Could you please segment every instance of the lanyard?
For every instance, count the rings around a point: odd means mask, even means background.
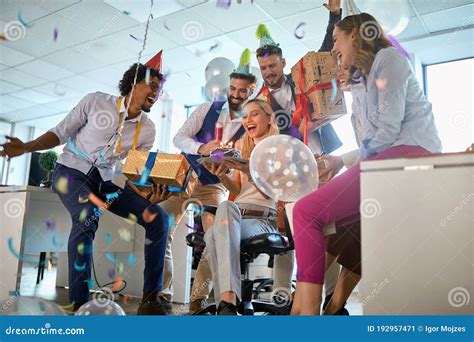
[[[142,123],[140,118],[137,124],[135,133],[134,140],[132,147],[132,150],[136,150],[137,145],[140,131]],[[117,113],[118,111],[118,131],[120,131],[121,122],[120,117],[120,111],[123,99],[123,97],[119,97],[118,104]],[[122,141],[121,134],[119,134],[118,139],[117,151],[119,155],[122,153]]]

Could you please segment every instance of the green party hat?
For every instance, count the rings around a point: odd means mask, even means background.
[[[260,46],[260,48],[268,46],[274,46],[278,48],[279,44],[275,43],[269,32],[267,27],[263,24],[260,24],[257,29],[256,32],[256,37],[260,42],[259,48]]]

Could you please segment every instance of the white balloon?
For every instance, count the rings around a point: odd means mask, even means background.
[[[213,77],[206,83],[205,88],[205,96],[207,100],[211,102],[219,98],[227,99],[227,90],[230,84],[230,79],[228,75],[218,75]]]
[[[215,58],[209,62],[205,69],[205,77],[206,81],[208,81],[212,78],[219,75],[223,75],[227,77],[234,71],[235,67],[235,65],[229,59],[222,57],[219,57]]]
[[[276,201],[293,202],[317,189],[318,185],[318,169],[316,161],[309,148],[298,139],[285,135],[275,135],[266,138],[257,144],[251,154],[250,159],[250,170],[252,178],[259,190]]]
[[[93,299],[84,304],[79,308],[75,314],[75,316],[126,316],[126,314],[120,305],[119,305],[110,299],[101,300]]]
[[[411,17],[411,10],[407,0],[358,0],[357,5],[361,11],[372,14],[382,27],[385,33],[396,36],[402,33],[406,28],[409,22],[409,18]]]

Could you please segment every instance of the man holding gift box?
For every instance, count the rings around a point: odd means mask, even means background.
[[[127,185],[122,189],[113,184],[114,165],[118,159],[124,158],[131,149],[148,150],[152,148],[155,137],[155,127],[150,118],[146,115],[159,97],[164,79],[160,72],[161,52],[144,65],[135,63],[124,74],[119,84],[120,97],[98,92],[86,95],[57,126],[33,141],[25,143],[16,138],[10,138],[11,142],[3,145],[4,151],[0,152],[0,156],[16,157],[25,153],[47,149],[67,143],[57,162],[53,177],[54,189],[71,215],[72,227],[68,243],[69,287],[69,299],[76,310],[89,300],[89,289],[94,285],[91,278],[92,256],[92,245],[98,225],[98,217],[105,208],[124,218],[134,217],[146,230],[145,261],[143,298],[138,310],[138,314],[151,315],[160,315],[167,314],[171,308],[161,302],[157,296],[162,287],[164,258],[168,233],[168,216],[164,210],[142,197]],[[151,201],[158,201],[159,194],[154,192]]]
[[[203,166],[197,162],[200,157],[210,155],[210,152],[224,144],[230,145],[243,135],[242,119],[239,114],[242,104],[252,94],[256,79],[250,70],[251,50],[245,49],[242,54],[239,65],[230,75],[230,84],[227,94],[227,99],[216,99],[211,103],[205,103],[198,106],[177,133],[173,140],[174,145],[183,152],[198,178],[196,182],[188,188],[187,192],[179,195],[175,195],[160,205],[170,214],[177,218],[182,214],[184,202],[193,201],[201,205],[217,206],[228,198],[228,192],[217,177],[213,175]],[[196,274],[191,295],[190,312],[197,311],[205,303],[211,288],[211,281],[212,277],[206,260],[201,259]],[[172,271],[171,243],[173,234],[171,230],[167,250],[165,265],[164,289],[160,296],[163,300],[171,301],[172,293],[171,289]],[[207,213],[203,213],[202,220],[205,230],[212,225],[213,217]]]
[[[284,69],[286,62],[279,44],[274,41],[266,27],[261,24],[257,29],[256,35],[260,42],[257,52],[257,58],[264,81],[264,85],[258,95],[266,99],[274,111],[281,133],[288,134],[302,139],[305,133],[303,123],[297,127],[291,122],[296,109],[295,85],[290,74],[285,76]],[[316,129],[309,123],[307,139],[308,146],[315,155],[327,155],[342,145],[330,123]],[[286,254],[276,255],[275,260],[274,288],[285,288],[291,291],[291,284],[295,261],[294,249]],[[341,19],[341,13],[340,0],[331,0],[324,6],[330,11],[327,29],[320,51],[330,51],[333,45],[332,34],[335,23]],[[326,286],[327,301],[335,288],[339,270],[335,265],[328,270]],[[279,217],[279,227],[284,226],[283,217]]]

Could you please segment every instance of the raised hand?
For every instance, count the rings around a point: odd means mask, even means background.
[[[1,145],[3,147],[3,151],[0,151],[0,157],[8,157],[8,160],[12,159],[11,158],[19,156],[27,152],[26,150],[26,146],[24,142],[17,138],[9,136],[5,136],[6,138],[10,140],[11,141]]]

